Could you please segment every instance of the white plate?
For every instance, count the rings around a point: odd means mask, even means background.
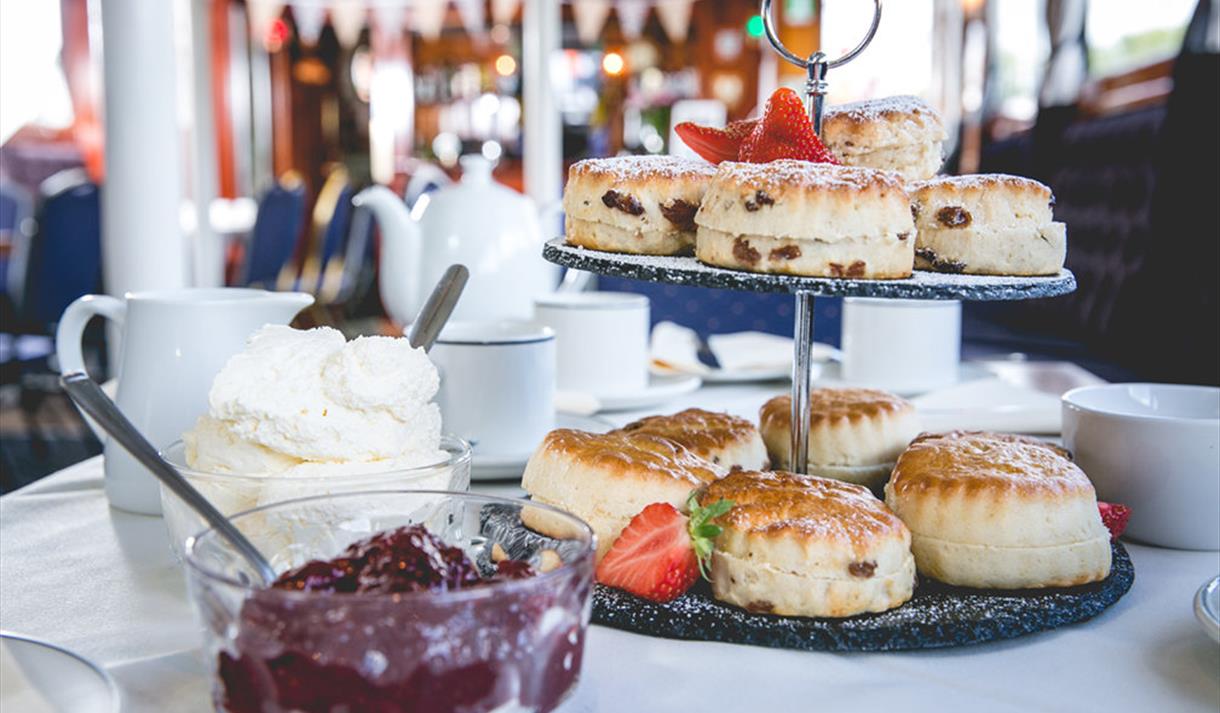
[[[713,369],[699,376],[706,383],[728,384],[733,383],[749,383],[786,380],[791,379],[791,371],[790,367],[767,369],[745,369],[733,371],[722,369]]]
[[[603,411],[619,411],[641,409],[660,404],[678,396],[696,391],[703,382],[699,376],[677,374],[673,375],[650,374],[648,386],[637,392],[619,392],[611,394],[595,394],[601,405]]]
[[[32,688],[49,704],[59,710],[80,713],[117,713],[120,709],[120,694],[114,681],[103,669],[75,653],[46,642],[7,632],[0,632],[0,644],[6,648]],[[15,683],[7,681],[3,684],[5,698],[18,693],[10,688]]]
[[[533,447],[530,450],[519,454],[503,455],[497,454],[481,455],[476,452],[472,454],[471,469],[471,481],[499,480],[521,477],[527,462],[533,451]],[[562,413],[558,413],[556,419],[556,428],[566,428],[599,433],[611,430],[615,427],[613,423],[600,418]]]
[[[1220,575],[1203,585],[1198,591],[1195,597],[1194,606],[1196,616],[1210,637],[1220,643]]]

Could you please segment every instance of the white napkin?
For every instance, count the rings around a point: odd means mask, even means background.
[[[793,342],[791,338],[755,331],[746,331],[737,333],[713,335],[708,338],[708,347],[719,363],[721,372],[773,371],[790,369],[792,362]],[[653,327],[650,346],[653,368],[659,371],[705,375],[718,371],[699,361],[700,339],[694,330],[664,320]],[[812,348],[813,361],[826,361],[838,358],[839,351],[822,343],[813,343]]]
[[[1032,434],[1059,434],[1061,430],[1061,407],[1059,398],[1051,394],[1011,384],[999,378],[985,378],[962,383],[934,391],[912,399],[921,417],[924,429],[930,431],[941,431],[959,429],[986,430]]]
[[[0,710],[27,713],[54,713],[57,709],[34,687],[9,649],[7,643],[0,642]]]

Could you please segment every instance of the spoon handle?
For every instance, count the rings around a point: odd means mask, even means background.
[[[469,271],[464,265],[454,264],[447,269],[434,288],[408,331],[407,338],[411,346],[429,351],[452,313],[469,277]]]
[[[162,458],[156,450],[121,412],[110,398],[84,372],[72,372],[61,377],[60,382],[73,401],[138,461],[182,500],[198,513],[254,567],[265,587],[275,580],[274,570],[259,550],[222,514],[171,465]]]

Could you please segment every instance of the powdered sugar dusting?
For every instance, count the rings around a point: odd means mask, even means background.
[[[1076,290],[1076,282],[1072,273],[1065,269],[1055,276],[1039,277],[988,276],[915,271],[912,277],[899,280],[822,278],[748,272],[706,265],[691,257],[647,256],[603,252],[567,245],[562,237],[548,241],[543,250],[544,259],[568,267],[597,273],[665,283],[764,292],[792,293],[805,292],[819,296],[855,296],[918,299],[1017,300],[1057,296]]]
[[[752,189],[801,189],[811,191],[859,191],[875,187],[880,188],[903,190],[904,185],[900,177],[892,173],[869,168],[844,166],[790,159],[784,159],[766,163],[721,162],[717,181],[730,181],[747,186]]]
[[[579,175],[587,176],[596,175],[608,176],[615,180],[624,181],[654,178],[673,179],[689,176],[713,176],[716,172],[716,167],[708,162],[665,155],[648,155],[644,156],[626,156],[588,159],[576,162],[569,170],[569,179]]]
[[[971,174],[954,176],[939,176],[926,180],[908,183],[908,188],[911,193],[922,190],[929,189],[987,190],[1001,187],[1042,192],[1049,198],[1051,191],[1049,187],[1031,178],[1006,174]]]
[[[940,124],[940,115],[923,99],[910,95],[899,95],[829,106],[825,109],[823,116],[824,125],[832,121],[848,120],[854,122],[870,122],[882,120],[893,120],[900,117],[919,118]]]

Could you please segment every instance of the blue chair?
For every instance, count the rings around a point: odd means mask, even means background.
[[[745,331],[761,331],[789,337],[793,336],[794,298],[787,294],[769,294],[664,284],[614,277],[598,276],[598,290],[631,292],[644,295],[650,298],[652,323],[671,321],[695,330],[705,341],[709,335]],[[838,346],[841,326],[841,298],[816,298],[815,303],[814,335],[817,341]]]
[[[342,272],[342,266],[338,261],[333,265],[328,264],[342,252],[347,235],[352,207],[352,190],[346,169],[342,166],[336,166],[330,172],[318,193],[312,212],[310,233],[299,273],[293,274],[291,270],[282,273],[279,282],[280,289],[292,289],[310,292],[319,298],[317,304],[326,303],[321,293],[327,271],[334,273],[328,281],[333,291]]]
[[[305,189],[303,183],[288,176],[285,180],[274,183],[261,197],[247,252],[240,284],[274,287],[281,271],[293,258],[301,232],[305,208]]]
[[[49,330],[69,304],[82,295],[101,291],[101,237],[100,190],[81,169],[70,169],[58,173],[45,180],[40,188],[41,203],[36,220],[36,230],[30,241],[22,295],[16,310],[24,322]]]
[[[33,211],[32,200],[26,191],[16,184],[0,179],[0,299],[4,300],[4,311],[12,310],[21,299],[28,256],[31,227],[30,219]]]

